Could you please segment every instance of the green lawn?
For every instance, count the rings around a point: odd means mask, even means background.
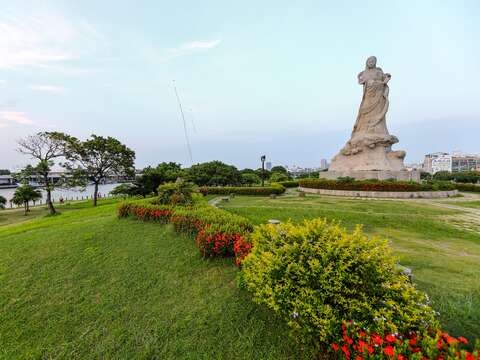
[[[291,194],[275,199],[244,197],[238,197],[221,206],[230,211],[249,218],[256,223],[264,223],[269,219],[300,221],[305,218],[321,217],[340,221],[349,228],[353,228],[357,224],[363,224],[366,232],[388,238],[391,242],[402,264],[412,268],[417,285],[429,294],[445,328],[453,334],[467,336],[471,338],[480,337],[480,233],[471,231],[461,230],[448,220],[460,218],[461,211],[440,208],[423,201],[401,201],[323,197],[311,195],[303,198]],[[455,206],[461,205],[457,200]]]
[[[75,204],[61,209],[62,215],[51,217],[42,217],[15,224],[0,226],[0,359],[198,359],[295,359],[303,357],[299,350],[288,336],[286,327],[267,312],[252,303],[246,294],[237,289],[235,279],[238,269],[228,260],[208,261],[201,259],[192,239],[177,236],[168,226],[116,218],[114,201],[106,201],[94,210],[89,203]],[[18,215],[11,213],[2,213],[6,217]]]

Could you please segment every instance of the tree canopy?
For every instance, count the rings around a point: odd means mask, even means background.
[[[200,186],[219,186],[236,185],[240,184],[240,173],[236,167],[231,165],[228,165],[220,161],[213,161],[194,165],[188,170],[188,179]]]

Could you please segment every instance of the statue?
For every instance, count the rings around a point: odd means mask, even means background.
[[[399,141],[396,137],[389,134],[386,124],[386,115],[389,105],[388,97],[389,93],[388,83],[392,75],[383,72],[381,68],[376,66],[377,61],[376,57],[372,56],[366,60],[366,68],[358,76],[358,83],[363,86],[363,95],[358,114],[350,139],[336,156],[332,160],[329,170],[329,177],[334,178],[340,176],[350,176],[358,178],[387,178],[412,179],[407,174],[403,162],[405,155],[405,151],[392,151],[391,146]],[[418,175],[414,174],[415,180]],[[383,173],[372,173],[374,172],[385,172]]]

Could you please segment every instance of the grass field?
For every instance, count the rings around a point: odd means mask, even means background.
[[[38,208],[25,218],[20,211],[0,211],[0,354],[0,358],[67,359],[143,359],[298,359],[306,357],[288,336],[286,327],[267,312],[252,303],[246,294],[238,290],[235,283],[237,269],[230,260],[201,260],[192,239],[179,236],[168,226],[116,218],[116,200],[105,200],[96,208],[92,208],[90,202],[76,203],[60,207],[61,215],[46,218],[46,211]],[[293,194],[274,199],[255,197],[238,197],[221,205],[226,209],[249,218],[257,224],[272,219],[300,221],[304,218],[323,217],[341,221],[350,229],[361,222],[368,233],[390,238],[401,263],[413,269],[416,284],[430,295],[446,329],[454,334],[472,338],[480,336],[480,233],[462,229],[458,226],[471,208],[472,201],[452,201],[454,208],[446,208],[445,202],[370,200],[345,199],[314,196],[300,198]]]
[[[166,226],[116,218],[115,203],[107,200],[94,210],[89,203],[79,203],[63,209],[60,216],[38,218],[15,224],[0,226],[0,359],[216,359],[225,358],[248,359],[276,359],[301,358],[302,354],[287,335],[287,329],[269,314],[252,303],[246,295],[237,289],[235,281],[237,270],[230,260],[206,261],[201,259],[192,239],[180,237]],[[2,216],[17,218],[17,214],[3,212]]]
[[[466,335],[472,339],[480,337],[480,232],[463,230],[459,226],[464,213],[459,208],[461,202],[455,200],[455,210],[444,208],[428,201],[405,201],[346,199],[311,195],[303,198],[292,195],[275,199],[263,198],[237,197],[222,207],[230,211],[249,218],[256,223],[264,223],[270,219],[300,221],[305,218],[320,217],[340,221],[352,230],[357,224],[364,224],[364,230],[370,234],[385,237],[390,240],[401,263],[413,269],[415,281],[421,289],[427,292],[433,300],[435,309],[440,312],[441,322],[447,330],[456,335]]]

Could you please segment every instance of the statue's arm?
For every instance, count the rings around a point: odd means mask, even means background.
[[[365,71],[363,71],[359,73],[357,77],[358,79],[358,83],[362,85],[365,83],[365,80],[363,76],[364,72]]]
[[[391,74],[387,73],[384,74],[384,78],[383,82],[386,84],[390,81],[391,77]]]

